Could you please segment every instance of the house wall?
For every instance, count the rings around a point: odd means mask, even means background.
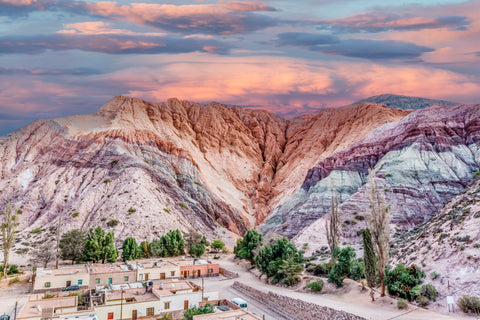
[[[191,292],[193,293],[175,294],[176,295],[161,296],[158,300],[142,302],[135,302],[125,303],[121,306],[121,304],[96,306],[95,309],[95,313],[99,319],[108,319],[108,313],[113,312],[114,314],[114,320],[120,319],[120,311],[122,308],[122,319],[131,319],[133,310],[137,310],[137,316],[140,317],[146,316],[147,308],[154,307],[154,315],[158,315],[169,312],[182,311],[184,310],[184,300],[189,300],[188,306],[190,308],[194,306],[198,307],[200,302],[202,301],[202,292]],[[218,299],[218,292],[205,292],[204,297],[210,300],[214,300]],[[165,309],[165,302],[170,302],[170,309]]]
[[[137,270],[138,274],[137,277],[137,281],[146,281],[146,274],[148,274],[148,280],[157,280],[161,279],[161,273],[165,273],[165,279],[169,279],[176,278],[180,277],[180,267],[172,264],[172,265],[161,266],[152,268],[140,269]],[[174,273],[172,276],[172,272]]]
[[[186,278],[191,277],[197,277],[199,276],[198,272],[200,271],[200,276],[209,276],[218,275],[219,273],[219,265],[217,264],[203,264],[201,265],[196,265],[180,266],[180,272],[181,276]],[[212,272],[209,272],[210,268]]]
[[[36,276],[33,288],[34,292],[42,292],[52,290],[59,290],[66,287],[68,281],[71,281],[71,285],[79,285],[79,287],[88,287],[90,278],[87,272],[78,272],[78,273],[63,275],[48,275]],[[50,281],[50,287],[46,287],[45,284]],[[80,279],[83,284],[77,284]]]
[[[90,288],[94,288],[97,286],[106,286],[109,284],[107,279],[112,278],[112,284],[121,284],[126,283],[133,282],[137,281],[136,271],[115,271],[107,273],[91,273],[89,281],[90,281]],[[129,277],[126,282],[125,277]],[[99,279],[97,283],[97,279]]]

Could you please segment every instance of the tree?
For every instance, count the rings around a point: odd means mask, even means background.
[[[205,246],[201,244],[195,244],[197,245],[193,245],[190,247],[189,254],[195,257],[199,258],[204,254],[205,250]]]
[[[325,222],[326,234],[327,240],[330,250],[332,263],[335,263],[335,259],[333,253],[335,248],[339,245],[341,233],[341,214],[338,208],[339,204],[339,200],[337,195],[333,189],[333,182],[331,188],[331,202],[330,219],[326,219]]]
[[[101,258],[103,263],[107,262],[111,263],[115,262],[118,256],[118,251],[115,246],[114,239],[114,235],[113,231],[109,231],[105,237],[102,242],[102,254]]]
[[[205,306],[197,308],[197,307],[190,308],[184,311],[184,319],[187,320],[192,320],[193,318],[193,316],[197,315],[213,313],[215,312],[214,308],[211,304],[207,303]]]
[[[11,204],[9,201],[6,206],[5,211],[1,214],[3,214],[3,221],[1,225],[2,237],[2,245],[4,256],[3,266],[3,270],[4,278],[7,279],[9,254],[15,240],[15,230],[17,225],[17,219],[18,219],[16,210],[12,210]]]
[[[237,239],[237,246],[235,246],[234,251],[237,257],[250,261],[252,263],[254,263],[255,253],[253,251],[260,247],[263,241],[263,237],[258,231],[251,229],[253,230],[248,230],[246,234],[244,235],[243,239]]]
[[[161,240],[162,239],[154,239],[149,245],[149,250],[152,256],[162,257],[166,256],[166,252]]]
[[[143,258],[150,258],[150,254],[149,243],[147,241],[143,241],[142,243],[141,241],[140,247],[142,254],[141,254]]]
[[[100,227],[95,228],[97,229],[90,228],[86,236],[84,244],[84,254],[83,261],[90,261],[95,262],[99,261],[102,257],[102,253],[105,231]]]
[[[352,259],[354,259],[356,255],[354,250],[349,245],[348,247],[341,249],[338,254],[338,260],[330,271],[328,275],[328,279],[330,283],[335,283],[339,287],[343,287],[343,280],[350,275],[350,272],[352,264]]]
[[[365,275],[368,287],[370,288],[370,294],[372,301],[375,301],[374,296],[374,292],[373,290],[376,284],[376,258],[374,250],[372,241],[372,237],[369,229],[367,228],[360,231],[362,235],[363,241],[364,253],[364,257]]]
[[[389,257],[390,225],[390,215],[391,207],[386,204],[385,197],[382,186],[374,171],[369,171],[368,182],[369,186],[367,190],[367,194],[370,204],[370,209],[367,213],[366,217],[367,225],[371,232],[375,250],[377,257],[377,262],[378,266],[377,273],[381,283],[381,297],[385,296],[385,269],[388,263]]]
[[[304,260],[302,252],[297,250],[294,244],[286,238],[285,237],[275,240],[272,239],[269,244],[262,246],[255,257],[255,264],[261,273],[267,275],[267,279],[273,277],[272,282],[277,283],[290,276],[294,277],[297,273],[296,270],[303,270],[303,264]],[[288,285],[295,284],[288,278],[284,283]],[[299,268],[294,265],[299,265]]]
[[[129,237],[124,240],[122,247],[122,259],[124,262],[128,260],[134,260],[140,257],[141,255],[141,251],[134,237]]]
[[[214,240],[211,244],[212,249],[214,249],[217,253],[219,250],[223,250],[225,246],[225,243],[220,240]]]
[[[44,268],[47,268],[48,263],[53,260],[56,259],[57,254],[53,244],[50,242],[45,242],[45,243],[33,252],[31,261],[36,264],[37,263],[43,265]]]
[[[75,229],[65,233],[63,233],[59,242],[60,253],[63,260],[72,260],[72,264],[81,261],[83,257],[84,246],[86,238],[85,232],[77,229]]]

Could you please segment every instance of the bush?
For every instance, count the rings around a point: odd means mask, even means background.
[[[313,273],[315,269],[318,266],[314,263],[310,262],[306,264],[306,268],[305,268],[307,272],[312,273]]]
[[[432,284],[424,284],[420,286],[419,285],[415,286],[411,291],[412,295],[419,304],[419,305],[423,307],[428,305],[431,301],[435,301],[438,296],[438,292]]]
[[[440,278],[440,274],[436,272],[432,272],[431,274],[430,272],[430,276],[432,280],[434,280],[438,278],[439,276]]]
[[[128,215],[130,215],[136,212],[136,209],[132,207],[128,209]]]
[[[470,236],[468,235],[466,235],[462,237],[458,236],[456,239],[456,241],[461,242],[466,242],[470,241]]]
[[[75,218],[79,216],[80,212],[74,212],[72,215],[73,218]]]
[[[457,303],[458,306],[463,312],[468,313],[474,313],[479,314],[480,312],[480,299],[477,297],[473,296],[463,295],[459,300]]]
[[[422,307],[425,307],[429,305],[430,301],[427,297],[421,296],[421,297],[417,299],[418,304]]]
[[[324,284],[323,280],[318,280],[307,284],[306,286],[314,292],[321,292],[323,288]]]
[[[398,264],[393,270],[386,270],[385,277],[385,282],[387,286],[388,293],[393,296],[397,296],[411,301],[417,297],[412,293],[412,289],[419,284],[421,279],[425,276],[423,272],[419,267],[415,265],[411,265],[410,267],[406,267],[402,264]]]
[[[293,286],[299,283],[300,282],[300,278],[297,276],[290,276],[282,279],[282,283],[287,286]]]
[[[351,265],[350,272],[350,276],[349,276],[351,279],[356,281],[365,277],[365,271],[364,262],[363,258],[358,258],[360,259],[353,260]]]
[[[118,225],[119,223],[119,221],[115,219],[113,219],[107,222],[107,224],[108,227],[114,227]]]
[[[356,215],[355,218],[357,220],[363,221],[365,218],[363,215]]]
[[[186,209],[190,208],[188,206],[188,205],[183,202],[179,202],[178,205],[183,208]]]
[[[408,301],[402,298],[400,298],[397,302],[397,308],[400,309],[406,309],[408,306]]]
[[[42,228],[40,227],[38,228],[36,228],[31,231],[31,233],[36,234],[41,232],[42,230]]]
[[[314,269],[313,271],[314,275],[319,276],[327,276],[332,268],[333,268],[333,265],[330,261],[329,263],[325,263],[317,265]]]

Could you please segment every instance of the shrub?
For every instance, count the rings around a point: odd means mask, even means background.
[[[441,240],[442,240],[448,237],[450,235],[447,233],[441,233],[440,237],[438,238]]]
[[[310,262],[306,264],[306,268],[305,268],[307,272],[312,273],[313,273],[315,269],[318,266],[314,263]]]
[[[429,305],[430,301],[427,297],[422,296],[417,299],[418,304],[422,307],[425,307]]]
[[[79,216],[80,212],[74,212],[72,215],[73,218],[75,218]]]
[[[435,301],[438,296],[438,292],[432,284],[424,284],[420,286],[419,285],[415,286],[411,291],[412,295],[419,304],[419,305],[423,307],[428,305],[431,301]]]
[[[188,206],[188,205],[183,202],[179,202],[178,205],[183,208],[186,209],[190,208]]]
[[[119,223],[119,221],[115,219],[113,219],[107,222],[107,224],[108,227],[114,227],[118,225]]]
[[[40,227],[38,228],[36,228],[31,231],[31,233],[32,233],[36,234],[41,232],[42,230],[42,228]]]
[[[440,275],[440,274],[436,272],[432,272],[431,274],[430,272],[430,276],[432,280],[433,280],[437,279]]]
[[[355,218],[357,220],[362,221],[366,218],[362,215],[356,215]]]
[[[111,179],[108,179],[108,178],[103,181],[106,185],[107,184],[111,182]]]
[[[300,282],[300,278],[297,276],[290,276],[282,279],[282,283],[287,286],[293,286],[299,283]]]
[[[461,242],[466,242],[470,241],[470,237],[471,236],[467,235],[462,237],[458,236],[456,239],[456,241]]]
[[[408,301],[402,298],[400,298],[397,302],[397,308],[400,309],[406,309],[408,305]]]
[[[477,297],[473,296],[463,295],[459,300],[457,303],[458,306],[463,312],[468,313],[474,313],[479,314],[480,312],[480,299]]]
[[[330,261],[329,263],[318,264],[314,269],[313,273],[317,276],[324,276],[328,275],[330,271],[333,267],[333,265]]]
[[[393,296],[397,296],[411,301],[417,297],[412,293],[412,289],[419,284],[421,279],[425,276],[423,272],[419,267],[415,265],[411,265],[410,267],[406,267],[402,264],[399,264],[392,270],[387,269],[385,275],[385,282],[387,286],[388,293]]]
[[[167,213],[170,214],[170,210],[166,208],[162,209],[165,210],[163,211]]]
[[[363,258],[358,258],[360,259],[353,260],[351,266],[350,271],[350,275],[349,277],[353,280],[358,280],[365,277],[365,269],[364,262]]]
[[[307,284],[306,286],[314,292],[321,292],[323,288],[324,284],[323,280],[320,279],[320,280],[315,281]]]
[[[131,215],[136,212],[136,209],[132,207],[128,209],[128,215]]]

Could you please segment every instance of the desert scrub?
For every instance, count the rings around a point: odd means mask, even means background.
[[[186,209],[190,208],[183,202],[178,202],[178,205],[183,208]]]
[[[458,307],[464,312],[467,313],[471,313],[469,312],[476,314],[480,313],[480,299],[477,297],[473,296],[463,295],[459,300],[457,303]]]
[[[170,210],[166,208],[164,208],[163,211],[169,214],[170,214]]]
[[[439,276],[440,278],[440,274],[436,272],[432,272],[431,274],[430,272],[430,276],[432,280],[434,280],[438,278]]]
[[[41,232],[42,230],[42,228],[40,227],[38,228],[36,228],[31,231],[31,233],[36,234]]]
[[[107,222],[107,224],[108,227],[114,227],[118,225],[119,223],[119,221],[115,219],[113,219]]]
[[[397,302],[397,308],[400,309],[406,309],[408,305],[408,301],[406,299],[400,298]]]
[[[306,286],[311,290],[314,292],[321,292],[323,288],[324,284],[323,280],[320,279],[320,280],[315,281],[307,284]]]
[[[128,209],[128,215],[131,215],[136,212],[136,209],[132,207]]]
[[[73,218],[75,218],[79,216],[80,214],[80,212],[74,212],[72,215]]]

